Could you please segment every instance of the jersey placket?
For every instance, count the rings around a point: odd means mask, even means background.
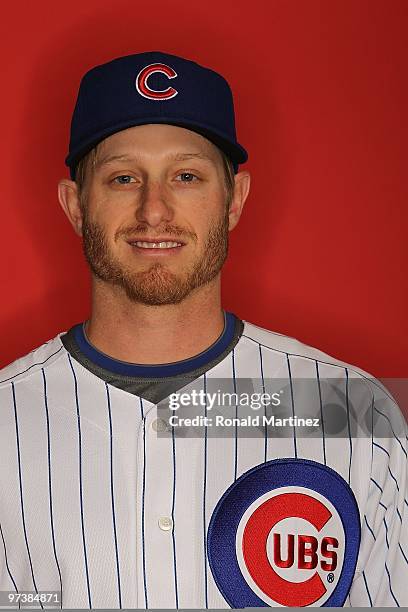
[[[174,442],[171,429],[167,422],[157,417],[157,406],[143,399],[143,421],[138,438],[138,495],[137,506],[139,518],[138,541],[138,607],[155,608],[176,607],[177,596],[175,574],[174,521],[175,479],[174,458]]]

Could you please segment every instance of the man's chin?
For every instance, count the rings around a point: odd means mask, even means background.
[[[133,302],[148,305],[155,306],[177,304],[181,302],[190,294],[194,287],[188,280],[182,278],[161,267],[149,271],[121,278],[118,284],[123,288],[129,300]]]

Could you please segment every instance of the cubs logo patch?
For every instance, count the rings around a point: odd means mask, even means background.
[[[151,75],[155,73],[160,73],[165,75],[168,79],[172,79],[178,76],[174,69],[163,63],[154,63],[146,66],[139,72],[136,78],[136,88],[139,94],[146,98],[154,100],[166,100],[174,97],[179,93],[176,89],[170,86],[163,90],[155,90],[150,87],[148,83],[148,80]]]
[[[219,500],[210,521],[207,540],[207,550],[210,568],[218,588],[230,606],[234,608],[257,607],[269,607],[342,606],[350,589],[356,566],[360,542],[360,523],[358,507],[353,492],[345,480],[331,468],[310,460],[288,458],[266,462],[251,469],[234,482]]]

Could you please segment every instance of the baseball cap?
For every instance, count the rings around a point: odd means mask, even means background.
[[[82,78],[72,119],[69,149],[69,153],[65,160],[74,181],[77,163],[94,147],[105,138],[117,132],[131,127],[150,123],[175,125],[189,129],[202,135],[219,147],[232,160],[236,174],[239,165],[247,161],[248,153],[237,141],[232,91],[226,79],[218,73],[195,62],[178,56],[157,51],[152,51],[117,58],[89,70]]]

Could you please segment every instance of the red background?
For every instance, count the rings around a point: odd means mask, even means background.
[[[68,128],[80,78],[89,67],[121,55],[150,50],[161,50],[191,58],[224,74],[234,91],[239,139],[249,151],[252,188],[240,225],[231,235],[230,257],[224,273],[224,306],[249,321],[299,339],[380,376],[408,376],[407,276],[406,272],[408,112],[407,60],[408,2],[404,0],[263,0],[191,3],[159,0],[150,5],[139,2],[76,0],[64,4],[43,0],[33,3],[13,3],[3,10],[2,56],[1,237],[2,287],[0,312],[1,366],[87,317],[89,310],[89,280],[80,245],[57,202],[56,185],[61,176],[69,176],[63,162],[68,144]]]

